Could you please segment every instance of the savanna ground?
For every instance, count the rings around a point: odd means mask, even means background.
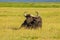
[[[29,7],[36,8],[60,8],[60,2],[0,2],[0,7],[16,7],[27,8],[31,8]]]
[[[8,7],[0,7],[0,40],[60,40],[60,8],[22,8]],[[35,29],[37,30],[34,29],[30,30],[32,29],[27,29],[21,28],[23,29],[16,30],[13,28],[19,28],[25,19],[24,14],[25,11],[29,12],[28,13],[36,15],[35,11],[38,11],[40,16],[42,17],[43,22],[42,26],[43,24],[42,29]]]

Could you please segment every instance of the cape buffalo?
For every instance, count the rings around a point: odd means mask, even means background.
[[[25,20],[22,24],[20,28],[22,27],[31,28],[36,28],[40,27],[41,29],[42,25],[42,18],[38,15],[38,11],[37,13],[36,11],[37,15],[35,16],[30,14],[26,14],[24,15],[26,19]]]

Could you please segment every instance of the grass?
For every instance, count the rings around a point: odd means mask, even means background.
[[[21,8],[7,7],[0,7],[0,40],[60,40],[60,8]],[[26,11],[29,13],[36,15],[35,11],[38,11],[40,16],[42,17],[43,23],[42,29],[35,29],[37,30],[33,29],[32,30],[30,29],[24,29],[24,28],[17,30],[12,29],[15,28],[19,28],[21,24],[22,24],[25,19],[24,14],[25,10]]]
[[[0,2],[0,7],[19,7],[24,8],[22,7],[27,8],[32,8],[30,7],[37,8],[60,8],[60,3],[58,2],[39,2],[41,3],[37,2],[30,2],[32,3],[28,2],[27,3],[25,2]]]

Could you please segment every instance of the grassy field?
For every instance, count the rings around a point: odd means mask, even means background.
[[[60,8],[21,8],[7,7],[0,7],[0,40],[60,40]],[[43,23],[42,29],[35,29],[37,30],[33,29],[32,30],[30,29],[24,29],[24,28],[17,30],[12,29],[15,28],[19,28],[21,24],[22,24],[25,19],[24,14],[25,10],[26,11],[29,13],[36,15],[35,12],[36,11],[38,11],[40,16],[42,17]]]
[[[37,8],[60,8],[60,2],[0,2],[0,7],[15,7],[28,8],[32,8],[30,7]]]

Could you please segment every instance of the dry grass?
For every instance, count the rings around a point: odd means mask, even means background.
[[[21,8],[7,7],[0,7],[0,40],[60,40],[60,8]],[[24,29],[24,28],[17,30],[11,29],[14,28],[19,28],[21,24],[22,24],[25,19],[23,15],[25,10],[26,11],[29,13],[36,15],[35,12],[36,11],[38,11],[40,13],[39,16],[40,14],[43,20],[43,24],[42,29],[35,29],[37,30],[33,29],[32,30],[30,29]]]

